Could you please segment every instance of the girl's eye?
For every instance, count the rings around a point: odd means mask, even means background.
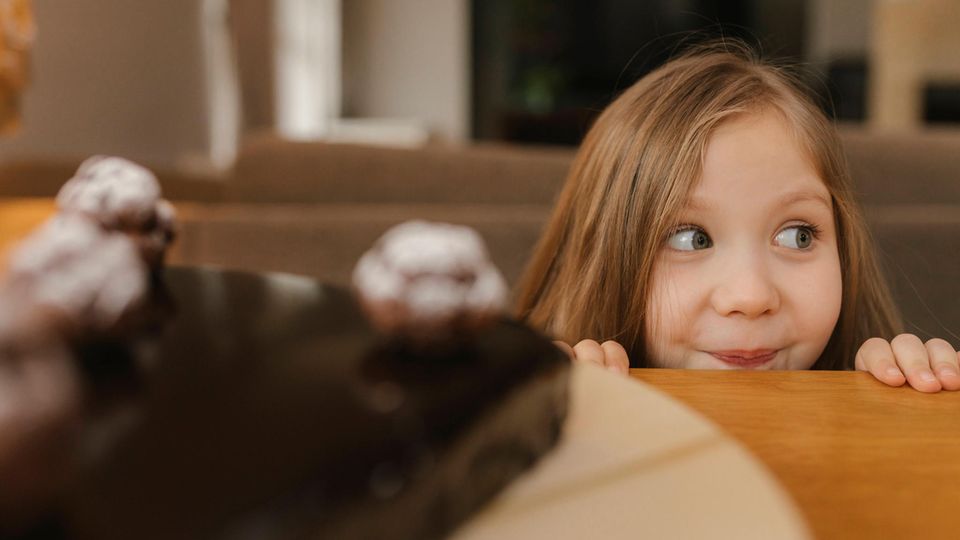
[[[673,249],[680,251],[690,251],[706,249],[713,246],[712,241],[704,230],[697,228],[687,228],[676,231],[668,240],[668,245]]]
[[[781,230],[776,236],[775,240],[778,245],[793,249],[805,250],[810,248],[815,237],[815,232],[810,226],[793,226]]]

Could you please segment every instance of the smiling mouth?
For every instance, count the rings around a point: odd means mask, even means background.
[[[778,350],[774,349],[763,349],[761,350],[741,350],[719,351],[709,352],[709,354],[729,365],[742,368],[753,368],[761,366],[771,361],[776,357]]]

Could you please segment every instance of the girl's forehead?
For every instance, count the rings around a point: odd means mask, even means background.
[[[794,192],[806,192],[829,201],[829,192],[815,165],[799,143],[783,115],[771,110],[765,110],[736,116],[717,127],[708,140],[699,180],[692,186],[690,203],[696,205],[699,199],[727,196],[744,197],[758,200],[773,197],[785,197]]]
[[[738,167],[782,164],[812,167],[792,128],[783,114],[773,109],[767,108],[761,110],[737,115],[722,123],[714,129],[708,138],[704,155],[704,168],[721,168],[725,166],[734,166]]]
[[[796,189],[771,190],[767,193],[761,193],[755,198],[745,199],[734,194],[725,194],[729,196],[714,197],[695,192],[688,197],[684,205],[684,210],[705,212],[718,211],[727,211],[733,206],[742,206],[748,208],[786,208],[798,205],[811,205],[820,207],[825,210],[832,211],[832,200],[825,189],[805,189],[801,187]]]

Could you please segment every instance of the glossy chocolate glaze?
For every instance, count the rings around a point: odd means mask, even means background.
[[[370,537],[436,537],[447,532],[557,441],[566,409],[568,360],[547,340],[520,324],[503,320],[480,332],[424,350],[385,340],[372,330],[349,292],[300,277],[191,268],[166,268],[155,304],[154,329],[124,345],[113,341],[85,343],[78,352],[87,382],[87,419],[78,448],[81,465],[76,478],[31,534],[58,538],[197,538]],[[406,524],[390,525],[407,513]]]

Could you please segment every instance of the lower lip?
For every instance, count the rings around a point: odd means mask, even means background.
[[[778,351],[773,351],[763,355],[746,358],[744,357],[718,355],[714,353],[710,353],[712,356],[725,363],[732,366],[742,368],[755,368],[766,364],[772,361],[776,356]]]

